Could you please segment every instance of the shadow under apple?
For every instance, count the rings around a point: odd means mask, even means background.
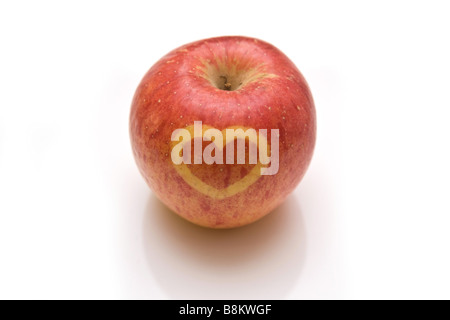
[[[291,196],[277,209],[256,223],[240,228],[228,230],[216,230],[199,227],[179,217],[171,211],[155,196],[151,194],[144,217],[143,230],[144,248],[150,269],[162,289],[173,299],[283,299],[298,279],[305,259],[306,239],[303,217],[296,199]]]

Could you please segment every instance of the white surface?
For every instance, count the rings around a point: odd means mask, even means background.
[[[450,298],[450,226],[449,183],[450,55],[448,2],[428,1],[329,2],[231,1],[223,2],[180,1],[136,2],[91,1],[65,2],[0,2],[0,298],[372,298]],[[227,34],[254,36],[275,44],[293,60],[311,85],[318,114],[318,140],[314,160],[303,182],[277,212],[249,228],[220,232],[198,228],[167,212],[146,187],[132,159],[128,136],[128,113],[133,92],[146,70],[168,51],[190,41]]]

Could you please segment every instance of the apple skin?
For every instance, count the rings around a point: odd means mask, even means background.
[[[271,44],[252,38],[237,36],[228,36],[202,40],[185,45],[170,52],[151,67],[138,86],[132,102],[130,120],[130,134],[133,153],[138,167],[146,182],[161,201],[180,216],[198,225],[213,228],[230,228],[242,226],[258,220],[270,212],[285,200],[302,179],[312,158],[316,136],[316,117],[313,99],[305,79],[293,63],[279,50]],[[245,190],[219,200],[201,192],[187,183],[175,169],[171,156],[171,135],[174,130],[192,125],[195,121],[201,121],[205,125],[222,130],[236,125],[257,129],[279,129],[279,170],[277,174],[262,176]],[[228,183],[222,171],[204,163],[193,165],[206,184],[225,187],[234,181]],[[223,90],[217,87],[217,76],[227,72],[243,85],[233,91]]]

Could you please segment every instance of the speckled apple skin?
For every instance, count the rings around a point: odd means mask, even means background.
[[[279,50],[271,44],[252,38],[232,36],[207,39],[187,44],[169,53],[152,66],[140,83],[133,98],[130,119],[130,134],[133,153],[139,170],[149,186],[161,201],[180,216],[198,225],[214,228],[230,228],[242,226],[258,220],[276,208],[299,183],[307,170],[313,154],[316,136],[316,117],[313,99],[305,79],[293,63]],[[222,130],[234,126],[250,127],[256,129],[279,129],[279,172],[274,175],[262,176],[245,190],[225,199],[216,199],[204,194],[187,184],[175,169],[171,159],[171,134],[176,129],[192,125],[196,121],[201,121],[206,125]],[[261,74],[269,74],[273,76],[257,79],[234,91],[227,91],[216,88],[205,76],[205,63],[214,64],[222,63],[226,66],[256,70]],[[203,177],[205,183],[223,185],[224,173],[218,171]],[[211,170],[205,163],[196,165],[198,170]]]

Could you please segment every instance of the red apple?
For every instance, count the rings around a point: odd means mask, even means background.
[[[246,37],[231,36],[207,39],[185,45],[167,54],[150,69],[139,84],[132,102],[130,121],[130,133],[133,152],[139,169],[149,186],[163,203],[182,217],[198,225],[214,228],[231,228],[245,225],[260,219],[278,206],[297,185],[304,175],[312,157],[316,134],[316,120],[314,104],[309,88],[304,78],[295,66],[282,52],[272,45],[263,41]]]

